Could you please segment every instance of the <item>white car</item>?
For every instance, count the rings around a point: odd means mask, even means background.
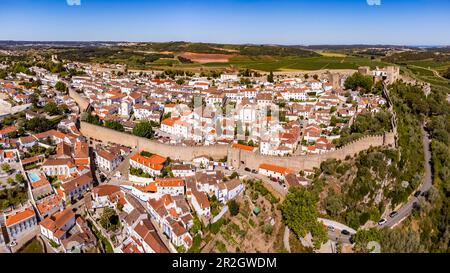
[[[14,247],[18,244],[17,243],[16,241],[12,241],[7,245],[10,247]]]
[[[379,226],[381,226],[387,223],[387,220],[385,219],[381,219],[378,223]]]

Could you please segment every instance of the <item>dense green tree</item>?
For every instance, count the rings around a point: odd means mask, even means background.
[[[373,79],[371,76],[367,76],[357,72],[351,76],[347,78],[344,84],[345,88],[348,89],[355,90],[359,90],[364,92],[367,93],[371,91],[373,83]]]
[[[23,175],[21,173],[17,173],[15,176],[15,181],[20,184],[21,184],[25,183],[25,179]]]
[[[0,79],[5,79],[7,77],[8,73],[7,74],[6,70],[2,69],[0,69]]]
[[[60,81],[56,83],[55,88],[57,90],[61,92],[63,92],[67,91],[67,87],[65,83]]]
[[[342,199],[338,197],[334,191],[335,190],[330,190],[328,194],[327,198],[325,202],[325,208],[328,214],[333,217],[337,217],[345,207],[345,205]]]
[[[341,138],[335,140],[334,144],[340,147],[357,139],[365,135],[377,135],[382,134],[388,132],[392,129],[392,124],[391,120],[392,116],[388,111],[383,110],[374,114],[370,112],[358,115],[353,123],[350,128],[345,127],[340,131]],[[331,123],[338,122],[332,116]]]
[[[109,120],[105,122],[105,127],[115,130],[124,132],[122,131],[124,131],[124,127],[123,126],[120,122],[116,121],[111,121]]]
[[[43,117],[36,117],[27,121],[25,125],[26,130],[29,130],[35,133],[39,133],[47,131],[53,128],[54,124],[50,121]]]
[[[103,209],[103,211],[100,218],[100,223],[103,228],[109,231],[113,231],[117,230],[118,227],[120,227],[120,222],[119,218],[114,209],[107,207]]]
[[[92,115],[86,112],[82,112],[84,113],[81,113],[80,118],[82,121],[85,121],[92,124],[97,125],[102,125],[102,123],[98,115]]]
[[[390,229],[381,229],[374,228],[366,230],[361,229],[352,237],[355,242],[355,248],[356,252],[368,252],[379,251],[383,253],[419,253],[425,251],[424,246],[420,242],[420,237],[419,233],[410,229],[402,229],[398,228]],[[380,249],[375,249],[377,244]]]
[[[11,170],[11,166],[7,163],[4,163],[0,166],[2,171],[7,173],[8,172]]]
[[[194,215],[193,218],[193,225],[190,231],[194,235],[200,232],[202,228],[202,225],[200,220],[197,215]]]
[[[0,190],[0,209],[3,210],[11,206],[17,206],[17,205],[25,203],[28,199],[27,192],[25,188],[23,187],[15,187],[10,189]]]
[[[232,179],[239,178],[239,175],[235,170],[230,176],[229,178]]]
[[[233,216],[237,216],[235,215],[239,214],[239,208],[240,208],[238,203],[234,200],[231,200],[227,202],[227,205],[229,209],[230,213]]]
[[[284,222],[297,236],[302,237],[306,236],[306,234],[310,232],[313,237],[314,245],[318,249],[321,244],[327,241],[327,235],[324,226],[318,222],[317,201],[317,197],[313,193],[302,187],[291,187],[286,197],[281,206],[282,213]]]
[[[55,102],[49,102],[44,106],[43,110],[51,116],[55,115],[60,114],[58,106]]]
[[[148,138],[151,138],[153,135],[153,131],[152,126],[149,121],[145,121],[138,123],[133,129],[133,134],[137,136]]]

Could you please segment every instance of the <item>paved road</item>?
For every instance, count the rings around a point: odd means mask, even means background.
[[[327,230],[328,238],[333,241],[341,241],[342,243],[346,243],[350,244],[351,242],[350,241],[351,235],[345,235],[341,233],[344,229],[345,230],[349,231],[351,234],[355,234],[356,232],[355,230],[341,223],[331,220],[322,218],[318,218],[318,220],[324,224],[327,228]],[[332,229],[328,228],[330,227],[334,227]]]
[[[425,159],[425,174],[423,183],[419,189],[422,192],[427,192],[431,188],[432,184],[431,157],[430,144],[430,137],[428,133],[425,129],[425,124],[422,127],[422,136],[423,148]],[[397,212],[399,213],[395,217],[387,219],[387,223],[380,227],[393,227],[399,223],[404,219],[410,215],[413,209],[414,202],[419,202],[419,198],[411,196],[406,204],[404,204]]]
[[[275,182],[271,180],[267,177],[263,175],[259,174],[255,174],[250,171],[245,171],[244,167],[242,167],[236,170],[241,176],[245,175],[253,178],[256,179],[262,180],[264,183],[268,185],[283,197],[287,194],[288,191],[282,186],[277,182]]]
[[[351,236],[345,235],[340,232],[342,231],[338,229],[330,230],[328,228],[327,232],[328,238],[332,241],[338,242],[339,241],[343,243],[350,244],[351,244],[350,239]]]

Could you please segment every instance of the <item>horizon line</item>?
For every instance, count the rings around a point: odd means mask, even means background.
[[[385,46],[408,47],[450,47],[450,44],[415,44],[375,43],[334,43],[300,44],[302,43],[296,44],[270,43],[249,43],[217,42],[208,42],[190,41],[178,40],[156,41],[138,41],[116,40],[9,40],[5,39],[5,40],[0,39],[0,43],[7,42],[19,42],[23,43],[27,42],[32,43],[92,43],[172,43],[176,42],[193,43],[214,44],[237,45],[266,45],[289,46],[303,46],[307,47],[312,46],[372,46]]]

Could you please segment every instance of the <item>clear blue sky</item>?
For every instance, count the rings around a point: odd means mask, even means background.
[[[429,45],[450,45],[450,0],[381,0],[381,6],[369,6],[366,0],[298,0],[294,1],[282,0],[222,0],[199,1],[189,0],[180,1],[158,0],[81,0],[81,6],[69,6],[66,0],[0,0],[0,40],[81,41],[181,41],[232,43],[314,44],[353,44],[357,43],[374,44]]]

